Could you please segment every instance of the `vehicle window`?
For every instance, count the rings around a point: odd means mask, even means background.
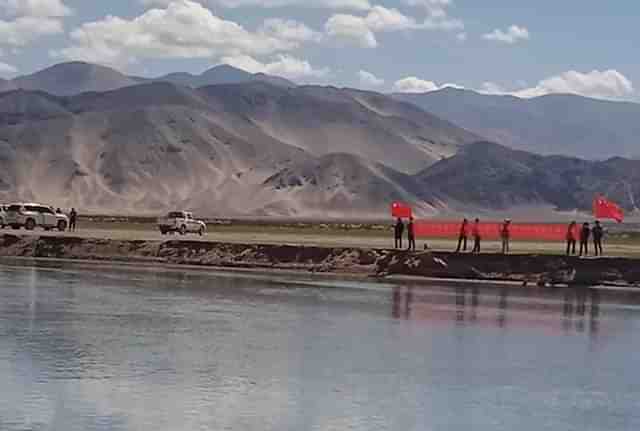
[[[19,212],[21,210],[21,206],[19,205],[10,205],[8,210],[14,212]]]
[[[184,218],[183,213],[179,212],[171,212],[170,214],[169,212],[168,218]]]
[[[39,212],[39,208],[35,206],[31,206],[29,205],[24,207],[25,211],[32,212]]]
[[[52,210],[50,208],[42,206],[38,207],[37,206],[37,211],[42,214],[54,214]]]

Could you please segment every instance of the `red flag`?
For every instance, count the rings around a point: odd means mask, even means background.
[[[595,217],[599,219],[613,219],[619,223],[623,222],[624,218],[624,213],[622,209],[616,204],[598,195],[594,201],[593,210]]]
[[[392,217],[397,218],[411,218],[413,213],[411,207],[406,204],[399,202],[392,202],[391,209]]]

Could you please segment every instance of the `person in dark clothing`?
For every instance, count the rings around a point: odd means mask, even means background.
[[[397,249],[401,249],[402,247],[402,239],[405,227],[405,226],[401,218],[398,218],[394,228],[395,244],[395,248]]]
[[[476,218],[472,229],[472,235],[474,239],[474,247],[472,251],[472,253],[477,253],[478,255],[481,251],[481,245],[480,224],[480,220]]]
[[[500,234],[502,242],[502,254],[509,254],[510,250],[511,225],[511,220],[506,218],[500,229]]]
[[[407,227],[409,245],[408,250],[410,250],[415,251],[416,249],[415,234],[414,225],[414,219],[410,217]]]
[[[591,231],[589,223],[584,223],[580,233],[580,256],[588,256],[588,244],[591,233]]]
[[[69,216],[69,230],[73,232],[75,232],[77,223],[77,213],[74,207],[72,209]]]
[[[462,250],[466,252],[467,251],[468,235],[468,221],[465,217],[460,228],[458,243],[456,251],[456,253],[458,253]]]
[[[603,254],[602,239],[604,235],[604,231],[599,221],[596,221],[594,227],[592,231],[594,245],[595,251],[595,256],[602,256]]]
[[[569,226],[567,232],[566,238],[567,242],[567,247],[566,252],[567,256],[576,254],[576,243],[577,245],[576,231],[577,223],[574,221],[572,221]]]

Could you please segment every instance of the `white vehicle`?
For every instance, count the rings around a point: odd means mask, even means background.
[[[158,218],[158,227],[162,235],[177,232],[184,236],[188,233],[196,233],[202,236],[206,231],[206,225],[203,221],[197,220],[194,218],[192,213],[183,211],[170,212],[166,217]]]
[[[66,230],[69,224],[69,220],[67,216],[63,214],[56,213],[53,207],[35,203],[16,203],[8,206],[6,212],[5,219],[5,223],[14,229],[19,229],[23,227],[28,230],[33,230],[38,226],[48,231],[53,229],[57,229],[62,232]]]
[[[7,225],[6,221],[6,217],[7,205],[0,205],[0,229],[2,229],[6,227]]]

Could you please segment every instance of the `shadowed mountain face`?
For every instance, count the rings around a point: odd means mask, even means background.
[[[172,208],[186,207],[210,215],[262,214],[267,215],[380,215],[386,212],[390,198],[417,199],[418,190],[412,175],[437,161],[455,154],[463,144],[477,140],[476,136],[403,103],[382,96],[373,103],[362,94],[357,98],[349,91],[317,87],[285,88],[262,82],[204,87],[198,90],[160,82],[140,85],[100,93],[94,92],[68,97],[52,96],[44,92],[17,90],[0,95],[0,200],[41,200],[63,207],[75,206],[94,212],[152,214]]]
[[[530,99],[522,99],[510,96],[483,95],[467,90],[446,88],[439,91],[422,94],[398,94],[394,96],[399,100],[410,102],[423,109],[491,140],[513,148],[544,154],[561,154],[595,160],[618,156],[636,158],[640,153],[640,120],[640,104],[598,100],[572,95],[551,95]]]
[[[166,82],[194,88],[211,85],[256,82],[264,82],[283,87],[295,87],[294,83],[283,78],[260,74],[252,74],[227,65],[221,65],[210,69],[199,75],[195,75],[188,73],[175,73],[155,78],[148,78],[128,76],[114,69],[103,66],[81,62],[70,62],[55,65],[30,75],[21,76],[11,80],[0,80],[0,92],[4,92],[18,89],[40,91],[59,96],[70,96],[88,92],[104,92],[151,82]]]
[[[542,156],[510,149],[493,143],[481,142],[467,146],[453,157],[435,164],[416,175],[415,180],[433,193],[447,197],[449,203],[461,207],[467,206],[494,209],[506,209],[521,205],[550,205],[560,210],[589,210],[595,194],[602,193],[620,203],[628,210],[636,209],[635,196],[640,197],[640,161],[617,158],[599,162],[559,156]]]

